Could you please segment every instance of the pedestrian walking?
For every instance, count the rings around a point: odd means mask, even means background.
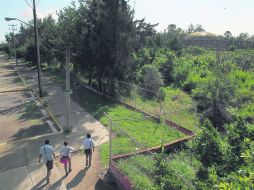
[[[71,172],[72,171],[71,166],[71,152],[75,151],[73,150],[75,149],[67,144],[69,143],[65,141],[63,146],[61,147],[60,152],[61,156],[60,161],[63,165],[64,163],[64,167],[66,174],[66,176],[68,176],[67,165],[69,165],[69,172]]]
[[[90,167],[91,165],[92,156],[92,152],[94,152],[94,143],[92,139],[90,134],[87,134],[87,138],[84,139],[83,144],[84,148],[84,152],[86,156],[86,167]]]
[[[47,180],[47,184],[51,183],[50,182],[50,179],[51,171],[53,168],[53,158],[56,158],[54,152],[54,148],[48,144],[51,142],[49,140],[45,140],[45,145],[41,146],[39,154],[39,163],[41,162],[41,158],[43,158],[45,164],[47,169],[47,174],[46,178]]]

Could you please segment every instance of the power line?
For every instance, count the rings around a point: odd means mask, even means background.
[[[28,4],[28,7],[29,5],[32,9],[33,11],[33,8],[27,0],[24,1]]]

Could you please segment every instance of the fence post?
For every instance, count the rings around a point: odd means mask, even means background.
[[[137,87],[134,83],[134,106],[136,110],[137,108],[136,102],[137,94]]]
[[[113,124],[112,120],[108,114],[104,112],[104,114],[109,120],[110,129],[109,130],[109,169],[110,169],[112,158],[112,130]]]
[[[102,96],[104,96],[104,89],[103,80],[102,83]]]
[[[161,142],[161,153],[165,152],[164,151],[164,143],[165,133],[166,121],[166,117],[165,110],[162,111],[164,112],[161,116],[161,118],[163,126],[163,130]]]
[[[110,143],[109,152],[109,167],[110,169],[112,158],[112,126],[113,124],[111,118],[110,121],[110,130],[109,139]]]
[[[70,84],[70,70],[69,66],[70,58],[70,48],[67,48],[66,51],[66,64],[65,68],[66,74],[66,81],[65,92],[64,96],[65,94],[66,104],[66,126],[65,131],[67,132],[71,132],[70,119],[70,97],[71,93]]]
[[[198,130],[196,129],[198,129],[197,124],[197,103],[196,102],[194,103],[195,109],[195,116],[194,125],[194,129]],[[194,135],[196,132],[197,131],[193,131]]]

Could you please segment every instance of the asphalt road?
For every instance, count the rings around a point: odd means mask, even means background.
[[[48,118],[47,116],[42,114],[41,110],[40,105],[36,99],[31,91],[27,90],[23,91],[18,91],[22,88],[26,88],[22,81],[17,74],[11,64],[16,64],[8,61],[7,57],[1,56],[0,59],[0,143],[6,142],[15,141],[44,134],[51,133],[52,131],[47,122]]]

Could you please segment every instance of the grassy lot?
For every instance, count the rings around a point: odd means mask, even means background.
[[[152,147],[161,145],[161,140],[163,132],[164,127],[162,124],[158,124],[154,121],[148,118],[145,118],[143,114],[129,109],[113,102],[96,94],[85,88],[80,87],[77,91],[78,96],[73,95],[72,98],[80,103],[91,115],[97,119],[106,126],[108,126],[108,118],[102,113],[106,113],[114,120],[121,120],[113,122],[114,126],[113,129],[114,133],[113,146],[113,155],[134,152],[137,150],[141,149],[141,146],[134,142],[120,131],[119,128],[120,127],[139,142],[145,147]],[[179,138],[184,137],[183,134],[169,127],[165,127],[165,134],[164,138],[166,143],[168,143]],[[107,143],[100,146],[101,160],[104,166],[108,161],[108,154],[109,144]]]
[[[134,186],[134,190],[160,190],[161,188],[158,183],[158,172],[162,172],[158,168],[158,163],[156,157],[158,156],[149,154],[147,155],[138,155],[130,157],[125,159],[121,159],[116,162],[117,167],[120,168],[121,172],[128,177],[131,182]],[[167,155],[166,158],[165,167],[163,172],[167,173],[166,178],[159,180],[164,180],[175,179],[173,181],[178,184],[183,183],[189,182],[188,185],[192,185],[194,181],[195,175],[197,169],[200,165],[199,161],[195,157],[191,157],[189,153],[182,151],[173,154]],[[192,189],[194,188],[189,188]]]
[[[155,182],[154,172],[156,168],[155,161],[151,155],[147,156],[148,155],[136,155],[138,156],[134,156],[127,159],[123,159],[118,162],[117,163],[118,168],[127,176],[134,186],[135,189],[143,189],[152,190],[159,189],[159,188]]]
[[[195,117],[195,109],[193,108],[189,108],[187,107],[191,107],[193,103],[191,97],[187,94],[179,89],[175,89],[170,87],[163,87],[163,91],[165,92],[165,101],[161,103],[159,101],[155,100],[148,100],[144,99],[139,95],[136,96],[136,103],[137,107],[145,111],[154,115],[156,115],[160,114],[160,106],[161,108],[162,106],[166,113],[172,112],[176,111],[178,112],[168,114],[167,113],[166,118],[186,128],[196,132],[199,130],[199,125],[197,117]],[[135,102],[133,98],[131,99],[127,98],[123,98],[123,100],[130,104],[134,106]],[[181,111],[177,111],[178,110],[182,110]],[[183,109],[186,108],[188,109]]]
[[[163,135],[163,130],[165,129],[164,138],[164,142],[168,143],[179,138],[184,137],[184,135],[177,131],[167,126],[164,128],[164,125],[156,123],[156,122],[148,118],[144,118],[143,114],[130,110],[122,106],[114,106],[108,109],[107,114],[114,120],[125,119],[129,120],[124,120],[113,122],[113,129],[115,136],[112,142],[112,154],[115,155],[126,153],[134,152],[141,149],[151,147],[160,146],[162,141]],[[108,151],[109,147],[108,143],[101,146],[101,159],[104,165],[108,160]],[[104,125],[108,126],[108,119],[104,116],[99,119]],[[129,134],[133,138],[137,140],[140,144],[134,141],[119,129],[119,127]]]

